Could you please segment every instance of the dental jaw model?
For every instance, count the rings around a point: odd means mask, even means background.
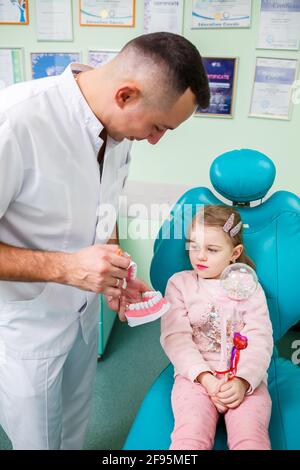
[[[149,291],[142,293],[142,297],[141,302],[132,303],[126,305],[125,315],[129,326],[133,327],[151,322],[158,319],[165,313],[166,313],[170,306],[162,296],[159,291]],[[128,270],[126,278],[123,283],[123,288],[125,289],[128,281],[136,278],[137,272],[137,265],[131,260]],[[121,254],[121,251],[118,252]]]
[[[169,305],[166,301],[162,296],[160,292],[156,291],[150,291],[142,293],[142,302],[130,304],[126,307],[125,313],[129,326],[134,327],[143,324],[151,322],[161,317],[169,309]]]

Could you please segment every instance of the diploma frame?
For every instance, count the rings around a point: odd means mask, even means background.
[[[17,25],[28,25],[29,23],[29,15],[28,4],[28,0],[24,0],[25,4],[25,9],[26,15],[25,22],[17,21],[18,22],[5,21],[1,21],[0,19],[0,25],[6,24]]]
[[[36,30],[37,42],[45,43],[46,42],[73,42],[74,40],[74,33],[73,20],[74,16],[73,11],[74,6],[72,0],[70,0],[70,7],[71,21],[72,37],[69,39],[46,39],[41,39],[37,36],[38,34]],[[36,3],[36,24],[37,22],[37,9],[38,7]]]
[[[273,61],[274,60],[281,60],[286,61],[286,60],[295,62],[295,72],[294,81],[297,79],[299,67],[299,63],[298,59],[292,58],[274,57],[270,57],[260,56],[255,58],[255,63],[252,88],[250,105],[248,117],[255,118],[265,119],[282,120],[287,121],[291,120],[292,110],[293,106],[292,99],[292,86],[290,91],[289,102],[288,113],[286,117],[278,115],[251,113],[252,104],[253,100],[254,93],[255,79],[256,75],[257,63],[259,59],[269,60]]]
[[[143,34],[147,34],[152,33],[156,31],[167,31],[172,32],[176,34],[183,35],[184,17],[185,4],[185,0],[182,0],[182,2],[180,6],[178,1],[177,3],[179,8],[175,11],[179,12],[177,17],[180,18],[179,27],[179,29],[173,30],[174,29],[161,28],[152,30],[152,28],[147,29],[149,25],[147,24],[146,15],[150,13],[150,17],[149,15],[150,20],[152,18],[151,13],[152,11],[150,7],[147,11],[146,4],[146,0],[143,0],[144,13],[143,18]]]
[[[213,26],[209,24],[206,25],[201,27],[197,26],[193,26],[193,24],[191,24],[191,30],[201,30],[212,29],[216,30],[217,29],[224,30],[229,29],[227,30],[236,29],[249,29],[252,27],[253,23],[253,0],[249,0],[250,2],[250,12],[249,25],[245,26],[233,26],[227,27],[223,26]],[[192,12],[193,5],[191,8],[191,14]]]
[[[82,0],[79,0],[79,16],[80,26],[91,26],[110,27],[122,27],[126,28],[135,27],[136,13],[136,0],[131,0],[132,2],[132,24],[120,24],[112,23],[114,24],[100,23],[82,23],[81,15],[82,5]]]
[[[225,62],[229,60],[234,62],[233,77],[232,81],[230,107],[230,112],[225,114],[219,113],[215,113],[203,112],[199,111],[198,107],[193,116],[198,117],[210,117],[219,118],[232,119],[234,116],[235,101],[236,93],[237,72],[238,68],[238,57],[223,57],[203,56],[203,60],[204,59],[219,61],[223,61]]]
[[[120,49],[104,49],[90,48],[89,50],[88,48],[87,64],[91,66],[90,61],[90,54],[97,53],[103,54],[107,54],[105,53],[112,54],[110,53],[117,55],[120,51]]]
[[[13,84],[23,82],[21,81],[25,81],[25,67],[24,48],[22,47],[9,47],[1,46],[0,48],[0,52],[1,50],[18,51],[20,54],[20,80],[16,80]],[[14,63],[13,65],[13,69],[15,70]]]
[[[260,37],[260,31],[262,20],[262,15],[261,4],[260,7],[258,19],[258,29],[256,41],[256,48],[259,52],[260,50],[275,51],[291,51],[295,52],[299,51],[300,41],[300,35],[299,37],[297,47],[291,47],[285,46],[287,47],[280,47],[261,45],[260,47],[259,43],[261,38]]]

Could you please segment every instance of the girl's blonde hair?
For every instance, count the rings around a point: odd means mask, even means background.
[[[238,211],[231,207],[220,205],[204,205],[204,225],[209,226],[215,227],[219,227],[223,228],[229,217],[234,213],[234,221],[232,227],[233,228],[242,220]],[[243,245],[244,248],[241,254],[237,259],[236,262],[244,263],[248,265],[255,270],[255,265],[253,261],[246,255],[243,240],[243,228],[242,226],[238,233],[233,236],[228,232],[223,231],[228,240],[231,244],[233,248],[239,244]],[[199,211],[193,219],[192,224],[192,228],[198,223],[203,223],[203,211]]]

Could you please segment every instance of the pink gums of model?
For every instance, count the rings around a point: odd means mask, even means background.
[[[166,313],[170,306],[168,302],[163,298],[162,294],[158,291],[152,291],[143,292],[141,302],[131,303],[126,306],[125,315],[128,321],[128,325],[132,327],[151,322],[161,317],[165,313]],[[123,288],[126,288],[127,282],[136,278],[137,272],[137,267],[136,263],[131,260],[127,274],[125,282],[124,280]]]

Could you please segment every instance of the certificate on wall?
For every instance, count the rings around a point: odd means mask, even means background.
[[[80,62],[80,53],[66,53],[60,52],[58,53],[41,52],[37,53],[31,53],[32,78],[35,79],[41,78],[49,76],[60,75],[70,63],[75,62]]]
[[[0,24],[29,24],[28,9],[28,0],[0,0]]]
[[[203,0],[192,0],[192,28],[248,28],[251,24],[251,0],[209,0],[211,1]]]
[[[237,58],[221,58],[203,57],[202,59],[208,77],[211,96],[209,107],[205,110],[198,108],[195,114],[197,116],[208,116],[217,117],[232,118],[233,114],[237,66]]]
[[[24,81],[25,77],[24,75],[23,58],[23,52],[21,48],[0,48],[0,89],[18,82]]]
[[[40,41],[73,41],[72,18],[72,9],[71,0],[36,0],[36,10],[37,32],[37,39]]]
[[[300,37],[300,0],[277,1],[271,0],[261,0],[260,26],[259,31],[258,43],[257,47],[267,49],[277,49],[298,50]]]
[[[88,64],[94,68],[98,68],[107,63],[111,60],[117,55],[119,51],[113,50],[89,50],[88,53]]]
[[[255,117],[259,117],[275,119],[283,119],[288,120],[290,116],[292,104],[291,99],[293,88],[292,88],[297,76],[298,60],[294,59],[257,58],[250,111],[250,116]]]
[[[80,0],[80,26],[110,26],[133,27],[135,24],[135,0]]]
[[[171,1],[167,0],[144,0],[144,33],[152,33],[161,31],[182,34],[183,20],[184,0]]]

